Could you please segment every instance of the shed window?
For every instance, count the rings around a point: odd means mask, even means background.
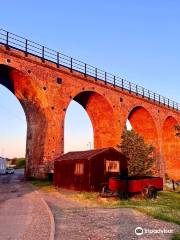
[[[118,161],[110,160],[106,160],[105,163],[106,172],[119,172],[120,170],[120,162]]]
[[[76,163],[75,166],[75,170],[74,174],[77,175],[77,176],[85,174],[84,173],[84,164],[82,163]]]

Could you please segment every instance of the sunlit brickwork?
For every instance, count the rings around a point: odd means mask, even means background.
[[[145,141],[154,145],[158,156],[159,168],[159,174],[163,176],[165,172],[175,179],[180,179],[179,162],[180,162],[179,139],[174,136],[174,124],[180,123],[180,114],[179,112],[132,93],[129,93],[118,88],[80,73],[61,67],[57,68],[56,65],[47,61],[43,61],[39,58],[31,55],[26,55],[22,52],[0,46],[0,83],[12,91],[19,100],[25,112],[27,121],[27,143],[26,156],[27,160],[26,173],[26,177],[33,176],[40,178],[45,178],[49,165],[64,152],[64,121],[67,108],[72,99],[80,103],[86,110],[92,122],[94,133],[94,143],[96,148],[115,146],[120,143],[123,129],[128,118],[135,130],[141,134],[145,139]]]

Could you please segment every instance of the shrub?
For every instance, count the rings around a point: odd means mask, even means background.
[[[154,147],[145,143],[143,137],[137,134],[134,130],[129,131],[125,129],[122,136],[122,140],[121,145],[117,146],[121,149],[121,152],[127,157],[128,161],[128,174],[129,176],[152,175],[152,171],[151,169],[155,161],[153,157]]]
[[[11,158],[11,163],[12,165],[16,165],[16,168],[25,168],[25,164],[26,160],[25,158],[13,158],[12,160]]]

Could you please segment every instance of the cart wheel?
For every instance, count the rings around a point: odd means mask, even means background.
[[[156,199],[157,197],[157,191],[155,187],[153,186],[149,186],[148,190],[148,194],[150,199]]]
[[[153,186],[148,186],[143,189],[143,194],[146,199],[156,199],[157,197],[157,191],[155,187]]]

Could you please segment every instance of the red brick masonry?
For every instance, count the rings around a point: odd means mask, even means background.
[[[40,58],[30,55],[26,56],[23,52],[17,51],[13,49],[6,50],[4,46],[0,46],[0,84],[5,86],[14,93],[21,103],[27,118],[27,148],[26,150],[27,164],[26,172],[27,176],[35,176],[40,178],[44,177],[47,170],[48,163],[52,162],[64,152],[64,121],[67,108],[72,99],[80,103],[86,110],[92,122],[94,133],[94,138],[95,148],[110,147],[119,144],[121,135],[127,119],[129,119],[134,129],[144,137],[147,143],[151,143],[156,147],[157,165],[158,172],[162,177],[165,172],[172,178],[176,179],[180,179],[180,138],[175,137],[174,125],[180,122],[180,112],[174,110],[162,105],[157,104],[149,100],[124,91],[117,87],[116,88],[101,81],[97,81],[92,77],[87,77],[80,73],[71,71],[63,67],[57,68],[56,65],[47,61],[42,62]]]

